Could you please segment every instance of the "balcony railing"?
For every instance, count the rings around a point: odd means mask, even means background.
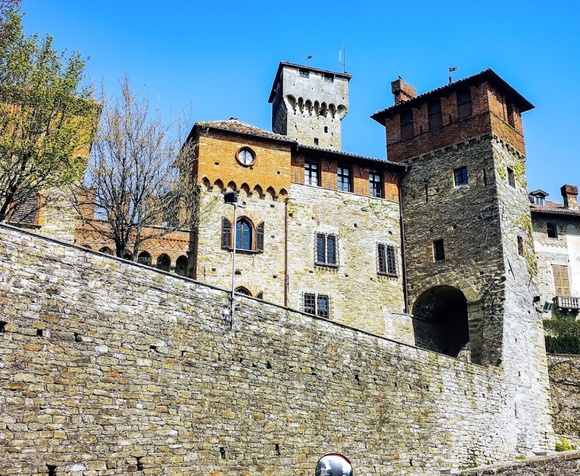
[[[579,297],[556,296],[556,306],[560,308],[568,309],[572,309],[579,310],[580,308],[580,297]]]

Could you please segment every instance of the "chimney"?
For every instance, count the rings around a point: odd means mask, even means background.
[[[402,103],[416,97],[416,89],[408,84],[399,76],[397,80],[391,82],[391,89],[394,96],[395,105]]]
[[[572,210],[579,210],[578,201],[578,187],[573,185],[563,185],[560,190],[564,201],[564,208]]]

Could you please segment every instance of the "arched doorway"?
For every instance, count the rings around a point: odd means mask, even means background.
[[[463,293],[457,288],[446,285],[432,287],[418,297],[413,306],[413,323],[416,346],[451,356],[457,357],[460,352],[469,342],[469,334],[467,300]]]

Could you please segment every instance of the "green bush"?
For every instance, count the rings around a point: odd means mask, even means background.
[[[570,444],[569,440],[568,439],[564,437],[560,437],[560,443],[556,443],[555,450],[558,452],[574,450],[576,449],[576,446]]]
[[[546,352],[551,353],[576,354],[580,354],[580,321],[564,319],[548,319],[544,321]]]

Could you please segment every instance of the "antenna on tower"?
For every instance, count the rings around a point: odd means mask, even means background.
[[[313,58],[313,55],[308,55],[307,58],[307,65],[309,65],[309,61]]]
[[[343,72],[346,73],[346,45],[344,42],[342,50],[339,50],[338,57],[338,64],[343,66]]]

